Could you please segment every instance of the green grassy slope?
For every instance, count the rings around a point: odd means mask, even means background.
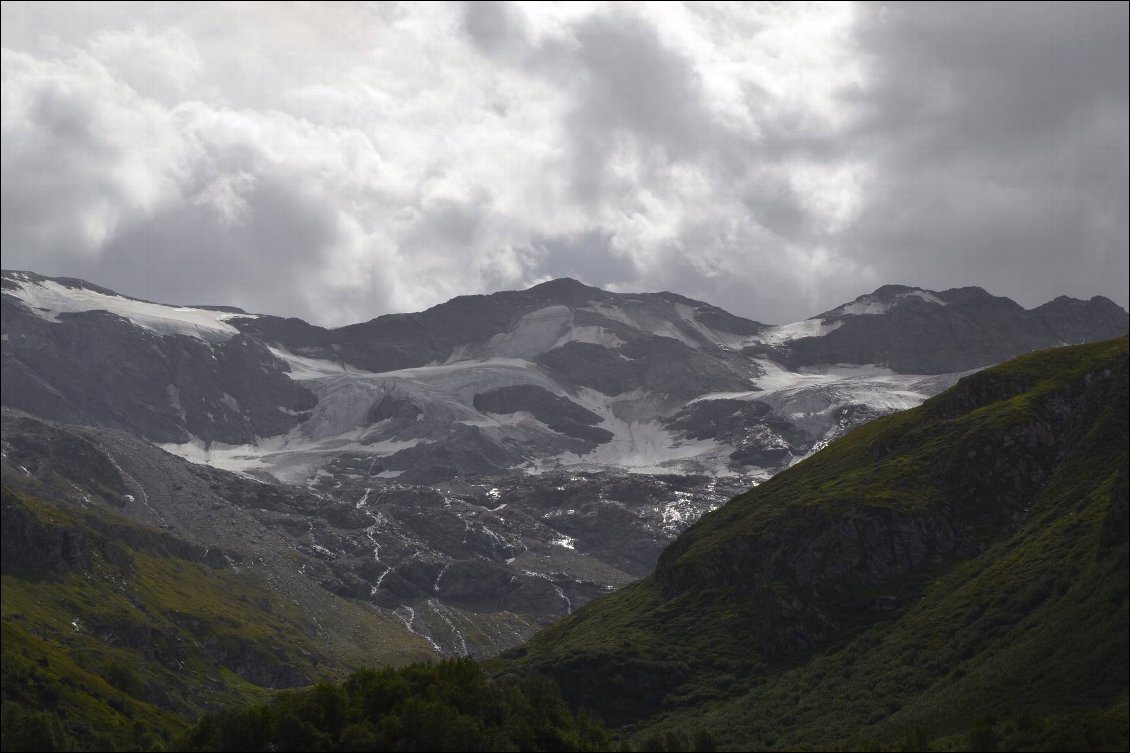
[[[316,622],[294,603],[275,594],[250,566],[231,565],[220,556],[97,507],[64,509],[3,488],[4,536],[2,590],[3,749],[126,748],[148,749],[163,743],[202,711],[267,698],[269,688],[302,686],[318,679],[343,676],[346,670],[378,663],[378,656],[344,639],[326,639]],[[406,661],[429,653],[407,637],[399,651],[391,651],[387,639],[404,631],[358,606],[350,616],[353,629],[382,649],[382,659]]]
[[[539,671],[558,679],[567,698],[632,731],[649,748],[683,744],[694,729],[707,729],[728,748],[982,748],[1127,748],[1127,572],[1127,339],[1034,353],[973,376],[918,408],[873,422],[702,519],[665,552],[654,575],[580,610],[505,656],[493,668],[502,675]]]

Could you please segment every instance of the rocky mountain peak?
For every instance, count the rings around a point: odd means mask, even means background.
[[[870,297],[882,300],[893,300],[905,294],[917,292],[932,292],[919,287],[896,284],[886,284],[878,288],[868,296],[861,296],[860,298]]]
[[[526,292],[550,296],[565,294],[574,294],[579,292],[603,294],[601,289],[587,285],[573,278],[564,277],[547,281],[528,288]]]

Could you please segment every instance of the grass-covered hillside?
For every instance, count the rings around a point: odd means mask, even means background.
[[[271,689],[303,686],[323,678],[343,677],[347,670],[393,659],[402,662],[428,654],[402,627],[355,605],[349,619],[353,635],[328,636],[315,617],[267,586],[252,564],[235,562],[218,550],[196,546],[92,504],[85,509],[51,504],[2,487],[2,741],[4,750],[147,749],[163,746],[203,711],[267,698]],[[398,652],[389,650],[390,636],[403,642]]]
[[[728,749],[996,749],[1126,749],[1128,741],[1127,338],[1034,353],[972,376],[918,408],[875,421],[705,517],[665,551],[654,575],[579,610],[504,657],[494,669],[503,676],[542,671],[559,681],[568,701],[580,703],[648,748],[679,747],[701,729]]]

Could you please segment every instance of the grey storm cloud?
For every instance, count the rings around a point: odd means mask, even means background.
[[[522,287],[566,274],[612,290],[673,290],[763,321],[795,321],[889,282],[938,288],[974,284],[1032,305],[1062,294],[1127,301],[1127,6],[1123,4],[578,4],[477,2],[465,4],[20,4],[3,4],[2,265],[79,277],[147,299],[225,304],[335,325],[432,305],[456,295]]]
[[[613,245],[611,233],[592,230],[571,236],[556,236],[539,239],[534,242],[534,248],[545,256],[541,266],[547,275],[553,278],[567,277],[590,281],[597,285],[623,285],[635,279],[639,272],[631,257],[617,253]]]
[[[733,135],[716,127],[694,68],[694,61],[662,44],[656,29],[637,16],[619,9],[584,19],[571,27],[569,37],[535,41],[517,13],[504,3],[468,3],[463,28],[484,53],[503,63],[540,77],[570,95],[571,102],[564,119],[566,144],[571,155],[570,177],[578,199],[595,204],[605,198],[609,161],[626,145],[655,150],[651,158],[663,163],[694,158],[719,149]]]
[[[295,185],[276,176],[266,176],[244,191],[241,197],[243,218],[234,222],[207,204],[177,205],[154,214],[150,219],[123,229],[89,268],[80,270],[83,275],[129,276],[131,269],[146,269],[147,289],[155,300],[185,303],[210,303],[242,300],[245,286],[275,287],[279,309],[285,310],[288,297],[303,305],[301,281],[314,275],[321,260],[318,250],[330,248],[339,241],[337,220],[330,208]],[[208,300],[199,298],[206,292]]]
[[[975,282],[1032,306],[1063,293],[1084,297],[1102,293],[1125,305],[1128,270],[1128,84],[1127,7],[1125,3],[941,5],[867,7],[856,34],[874,62],[875,78],[862,94],[867,113],[853,136],[878,176],[856,223],[842,237],[844,252],[866,261],[887,278],[920,278],[945,286]]]

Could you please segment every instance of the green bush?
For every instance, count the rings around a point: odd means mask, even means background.
[[[323,683],[306,690],[283,693],[270,703],[226,711],[206,717],[177,744],[186,750],[275,751],[397,750],[408,751],[485,750],[606,750],[613,744],[605,726],[584,714],[572,715],[553,682],[536,675],[517,680],[490,681],[476,662],[466,658],[431,664],[418,664],[397,670],[366,670],[356,673],[340,686]]]

